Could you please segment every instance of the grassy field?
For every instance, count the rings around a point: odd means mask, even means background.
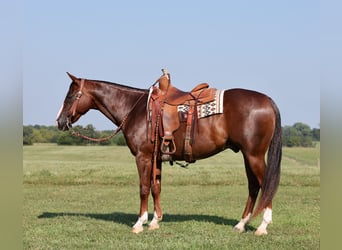
[[[244,249],[319,249],[320,237],[320,187],[319,146],[315,148],[284,148],[283,157],[281,183],[273,205],[273,224],[268,226],[268,236],[258,237],[254,236],[254,232],[261,220],[260,215],[250,223],[246,233],[239,234],[231,229],[240,219],[247,197],[247,183],[241,154],[235,154],[231,151],[226,151],[206,160],[199,161],[185,169],[167,164],[163,164],[162,193],[162,204],[164,215],[159,230],[151,231],[146,230],[138,235],[130,233],[131,226],[136,222],[139,209],[138,177],[134,159],[125,147],[33,145],[24,147],[23,182],[23,249]],[[150,199],[150,219],[152,218],[153,208],[152,199]]]

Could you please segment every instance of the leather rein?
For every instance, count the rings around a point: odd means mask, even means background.
[[[137,100],[133,106],[132,107],[130,111],[126,114],[121,123],[113,132],[112,134],[106,137],[100,138],[94,138],[84,135],[77,131],[71,131],[72,134],[78,137],[89,140],[95,142],[101,142],[106,141],[112,138],[120,132],[125,125],[128,118],[131,113],[135,108],[144,95],[143,93]],[[77,107],[80,99],[83,94],[82,91],[84,85],[85,79],[81,79],[81,84],[80,89],[76,94],[76,100],[73,104],[71,108],[72,117],[73,116],[74,116],[76,112]]]

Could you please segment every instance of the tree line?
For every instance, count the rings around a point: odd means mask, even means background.
[[[32,145],[35,143],[55,143],[59,145],[86,145],[90,144],[107,145],[127,146],[124,136],[121,132],[113,138],[109,140],[101,142],[94,142],[72,135],[68,130],[67,132],[59,131],[55,126],[33,125],[23,126],[23,145]],[[315,128],[311,129],[308,125],[299,122],[291,126],[286,126],[282,127],[283,142],[283,146],[292,147],[313,147],[317,141],[320,141],[320,129]],[[113,131],[107,130],[100,131],[95,129],[93,125],[89,124],[84,127],[79,125],[78,126],[74,126],[72,130],[79,132],[89,137],[96,138],[108,137]]]
[[[70,131],[62,131],[58,130],[56,126],[33,125],[23,126],[23,145],[32,145],[35,143],[55,143],[59,145],[86,145],[90,144],[107,145],[113,145],[126,146],[126,141],[121,131],[115,137],[105,141],[101,142],[92,142],[88,140],[72,135]],[[84,127],[80,125],[73,126],[72,130],[80,133],[86,136],[94,138],[99,138],[106,137],[112,134],[113,131],[108,130],[100,131],[96,130],[93,125],[89,124]]]
[[[315,146],[315,142],[321,141],[320,140],[320,129],[316,128],[311,129],[310,126],[307,125],[303,123],[297,122],[299,123],[296,123],[292,126],[288,126],[282,127],[282,141],[284,146],[290,147],[294,147],[298,146],[303,147],[311,147]]]

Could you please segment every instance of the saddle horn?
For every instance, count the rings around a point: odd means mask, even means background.
[[[170,75],[167,69],[162,69],[163,76],[168,77],[166,78],[170,79]]]
[[[163,75],[156,81],[159,82],[159,89],[165,93],[166,94],[171,81],[170,79],[170,75],[167,70],[168,69],[162,69]]]

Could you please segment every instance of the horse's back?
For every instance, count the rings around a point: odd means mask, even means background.
[[[242,103],[252,104],[253,103],[257,105],[260,105],[267,104],[271,98],[266,95],[262,93],[252,90],[237,88],[233,88],[235,89],[229,89],[225,91],[224,96],[224,102],[227,103],[241,104]],[[245,105],[241,106],[244,107],[244,106]]]

